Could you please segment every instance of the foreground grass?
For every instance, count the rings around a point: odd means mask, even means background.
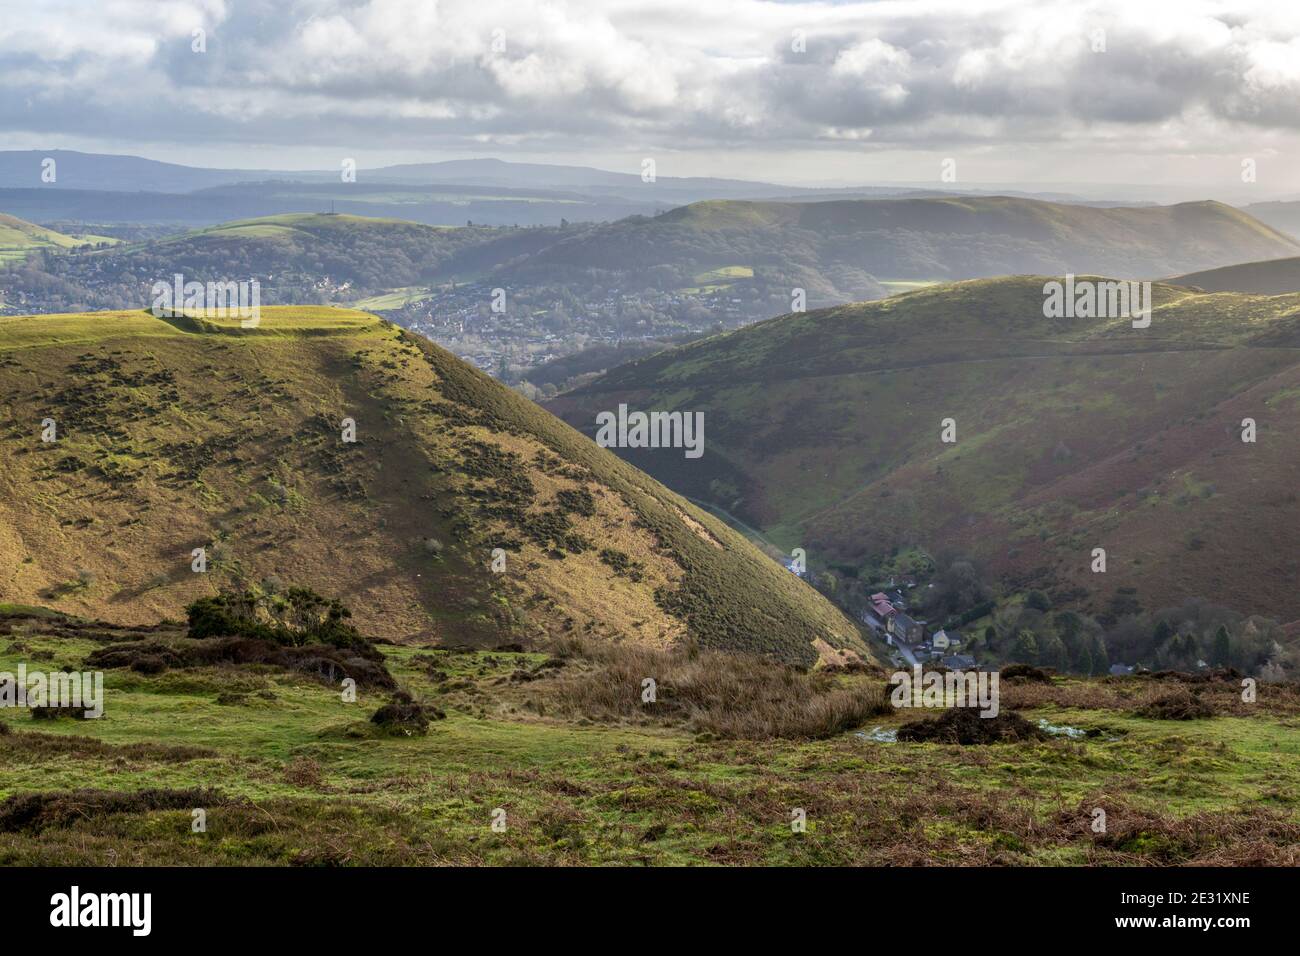
[[[388,696],[364,693],[351,705],[325,684],[270,671],[202,669],[145,677],[128,672],[106,672],[106,711],[100,721],[33,721],[25,710],[0,710],[0,799],[26,793],[63,793],[52,824],[7,825],[0,809],[0,864],[778,864],[1044,864],[1295,863],[1300,837],[1300,721],[1294,712],[1259,712],[1188,722],[1144,720],[1099,699],[1086,708],[1033,699],[1027,717],[1102,731],[1098,738],[978,747],[877,743],[851,732],[820,740],[728,740],[627,717],[609,723],[551,716],[539,681],[519,683],[510,676],[537,668],[546,655],[387,647],[388,666],[402,685],[447,713],[423,737],[379,737],[367,718]],[[0,637],[0,669],[74,666],[99,644],[85,638],[44,636],[37,631]],[[89,790],[131,795],[150,790],[210,792],[178,809],[104,813]],[[201,805],[207,814],[207,832],[191,832],[191,811]],[[1107,811],[1107,834],[1091,832],[1094,807]],[[797,807],[806,813],[807,832],[793,832],[790,815]],[[491,829],[496,810],[505,810],[505,831]],[[1075,689],[1065,684],[1056,695],[1068,704]]]

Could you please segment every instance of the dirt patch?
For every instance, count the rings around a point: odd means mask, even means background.
[[[725,550],[723,544],[699,522],[681,510],[674,508],[675,513],[688,528],[698,537],[720,550]]]
[[[869,673],[883,676],[883,670],[874,664],[864,660],[857,652],[847,648],[835,648],[821,638],[813,640],[813,646],[817,653],[819,665],[829,673]]]
[[[904,724],[898,729],[897,741],[974,745],[1027,741],[1036,741],[1050,739],[1047,734],[1015,712],[1004,712],[992,717],[982,717],[972,708],[952,708],[936,717],[924,718]]]

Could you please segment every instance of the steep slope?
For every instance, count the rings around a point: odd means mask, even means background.
[[[638,280],[650,280],[665,269],[696,272],[705,268],[735,264],[799,275],[827,294],[843,293],[869,276],[887,279],[965,278],[1022,273],[1096,273],[1133,277],[1168,274],[1240,262],[1244,258],[1272,258],[1300,253],[1300,244],[1238,210],[1215,201],[1130,208],[1103,208],[1006,197],[958,197],[796,203],[720,201],[695,203],[651,219],[636,217],[597,227],[545,249],[518,267],[518,273],[591,269],[623,271]]]
[[[787,316],[630,363],[550,403],[550,409],[591,434],[597,412],[618,407],[703,411],[706,453],[693,463],[643,450],[620,453],[683,494],[715,504],[773,536],[783,547],[803,546],[811,559],[852,571],[915,543],[932,551],[951,546],[973,552],[1010,583],[1049,588],[1057,598],[1097,611],[1122,588],[1133,588],[1148,609],[1195,596],[1287,620],[1299,616],[1295,467],[1300,458],[1300,295],[1271,297],[1203,293],[1157,284],[1151,327],[1136,330],[1128,319],[1044,318],[1042,277],[970,281],[927,289],[873,303]],[[1091,573],[1092,548],[1107,548],[1107,574]],[[1257,442],[1241,441],[1243,418],[1257,422]],[[956,444],[940,441],[945,418],[956,420]]]
[[[273,579],[344,599],[366,631],[392,638],[487,644],[573,634],[662,646],[693,637],[705,646],[756,651],[808,665],[823,647],[863,649],[855,628],[814,591],[724,526],[536,407],[425,340],[363,313],[323,308],[264,308],[259,328],[241,329],[236,320],[158,319],[144,312],[0,318],[0,462],[0,601],[35,604],[132,623],[179,615],[185,603],[224,586]],[[206,548],[208,571],[193,572],[191,554]],[[496,547],[507,553],[504,573],[490,569]],[[355,420],[356,442],[343,441],[343,419]],[[57,441],[42,441],[43,420],[54,420]]]
[[[1197,288],[1212,292],[1241,292],[1264,295],[1274,295],[1300,292],[1300,256],[1257,262],[1249,262],[1177,276],[1166,280],[1169,284]]]

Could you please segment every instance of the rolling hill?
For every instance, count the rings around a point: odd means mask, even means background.
[[[1252,203],[1242,207],[1247,214],[1291,236],[1300,237],[1300,201],[1273,201]]]
[[[144,311],[0,318],[0,459],[0,602],[41,605],[130,624],[179,617],[186,603],[230,585],[309,586],[352,607],[363,631],[392,639],[492,646],[569,635],[663,647],[691,638],[706,647],[753,651],[807,665],[835,647],[865,651],[855,627],[819,595],[723,525],[525,400],[421,338],[361,312],[307,307],[264,308],[258,328],[241,329],[237,320],[159,319]],[[209,568],[197,574],[190,563],[195,549],[205,548]],[[505,572],[491,570],[496,547],[506,552]],[[355,420],[356,442],[344,441],[343,419]],[[41,438],[47,418],[56,426],[55,441]]]
[[[46,249],[65,250],[86,244],[84,240],[69,236],[5,214],[0,214],[0,264],[10,261],[26,258],[31,252]]]
[[[499,246],[509,255],[509,245],[501,245],[503,236],[526,236],[536,240],[558,230],[498,230],[485,227],[438,227],[396,219],[322,213],[297,213],[228,222],[156,240],[126,243],[92,256],[68,256],[44,264],[53,279],[37,279],[33,289],[60,291],[50,312],[90,309],[121,309],[148,305],[152,283],[179,273],[198,281],[258,278],[262,303],[326,302],[337,296],[347,301],[432,280],[448,267],[458,253],[480,246]]]
[[[520,276],[602,270],[626,273],[632,282],[649,282],[666,270],[678,272],[681,286],[702,269],[739,265],[789,276],[792,282],[805,284],[811,299],[859,298],[878,279],[958,279],[1010,274],[1105,274],[1134,277],[1202,269],[1250,259],[1300,254],[1299,243],[1234,208],[1213,201],[1160,206],[1102,208],[1006,197],[959,197],[815,202],[709,201],[682,207],[653,218],[635,217],[596,227],[545,248],[516,267]]]
[[[1263,295],[1276,295],[1300,292],[1300,256],[1256,262],[1250,262],[1182,275],[1165,280],[1170,284],[1197,288],[1212,292],[1240,292]]]
[[[1005,584],[1049,590],[1057,602],[1104,613],[1114,602],[1154,609],[1194,597],[1288,621],[1298,616],[1296,529],[1300,524],[1294,469],[1300,458],[1300,297],[1202,293],[1156,284],[1151,327],[1136,330],[1127,319],[1045,319],[1042,277],[1015,277],[941,285],[876,302],[786,316],[629,363],[547,404],[556,414],[592,434],[596,413],[627,403],[630,408],[702,411],[706,425],[706,453],[695,461],[644,449],[620,453],[681,493],[719,507],[765,532],[786,549],[802,545],[812,560],[854,574],[916,544],[932,552],[954,548],[979,557]],[[1108,552],[1106,574],[1092,573],[1091,554],[1099,546]],[[941,442],[942,421],[955,419],[956,443]],[[1246,417],[1257,422],[1257,442],[1240,439]]]

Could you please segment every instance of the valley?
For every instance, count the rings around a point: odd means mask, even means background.
[[[1058,630],[1048,614],[1025,617],[1020,602],[1026,592],[1043,591],[1051,608],[1081,613],[1113,640],[1112,661],[1152,660],[1151,631],[1159,618],[1209,641],[1218,625],[1196,625],[1185,604],[1194,600],[1237,611],[1233,632],[1267,658],[1271,631],[1300,615],[1292,585],[1298,569],[1287,545],[1299,517],[1289,463],[1300,459],[1295,437],[1298,297],[1205,294],[1156,283],[1151,326],[1142,330],[1125,319],[1048,318],[1043,313],[1048,276],[974,281],[934,287],[878,302],[786,316],[634,361],[551,401],[547,406],[587,434],[595,434],[598,414],[626,405],[703,414],[709,440],[699,461],[651,450],[619,449],[620,455],[687,495],[725,509],[770,536],[784,552],[803,547],[818,585],[855,615],[869,610],[870,597],[907,573],[936,574],[935,563],[974,562],[966,572],[1011,599],[1003,612],[966,622],[1005,652],[1022,629],[1031,628],[1040,640]],[[987,595],[941,611],[939,622],[976,607]],[[1107,552],[1104,574],[1093,567],[1097,547]],[[1259,428],[1243,441],[1246,418]],[[954,441],[943,440],[950,420]]]

